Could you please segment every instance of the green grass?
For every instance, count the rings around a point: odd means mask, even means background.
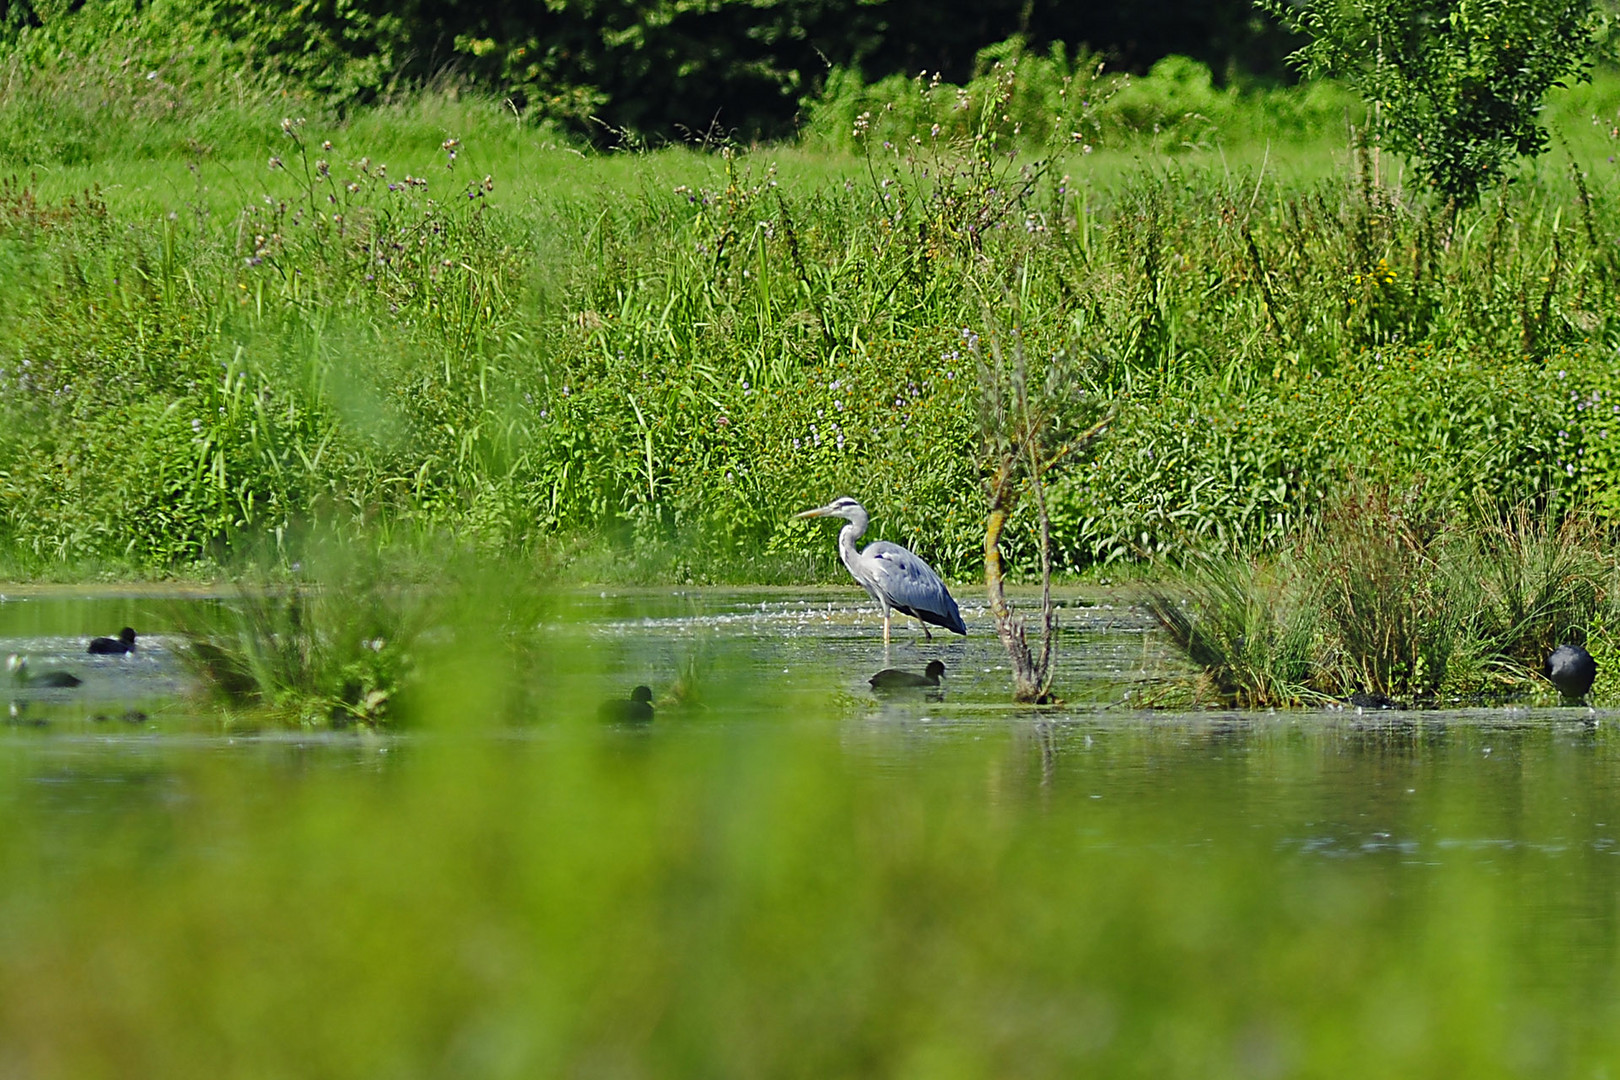
[[[490,554],[569,557],[594,575],[702,581],[800,579],[832,569],[831,546],[787,514],[847,490],[874,507],[876,533],[915,546],[951,577],[978,576],[981,518],[977,375],[962,336],[1017,315],[1034,359],[1065,353],[1087,393],[1121,404],[1112,433],[1050,480],[1062,570],[1228,546],[1271,549],[1295,536],[1349,471],[1401,484],[1420,474],[1466,517],[1480,492],[1612,515],[1617,464],[1608,442],[1616,331],[1611,238],[1620,232],[1609,122],[1620,86],[1611,75],[1552,104],[1549,114],[1586,174],[1578,187],[1559,149],[1454,223],[1407,189],[1399,162],[1350,157],[1343,117],[1276,132],[1259,121],[1277,102],[1224,94],[1205,139],[1169,146],[1111,120],[1092,151],[941,138],[885,148],[875,134],[855,153],[787,147],[583,154],[486,100],[428,95],[336,120],[298,100],[153,84],[130,72],[71,78],[16,71],[0,119],[20,132],[95,122],[78,158],[21,137],[0,141],[0,161],[17,176],[0,195],[0,278],[13,300],[0,315],[0,546],[13,575],[63,576],[86,564],[132,574],[210,574],[267,541],[294,560],[286,538],[311,530],[430,546],[447,534]],[[1015,532],[1014,569],[1028,564],[1027,533]]]
[[[1136,590],[1179,652],[1202,674],[1193,696],[1254,708],[1347,699],[1360,693],[1420,706],[1556,698],[1538,672],[1553,647],[1581,643],[1606,658],[1613,651],[1616,567],[1607,535],[1587,516],[1548,517],[1539,506],[1523,505],[1504,511],[1482,505],[1475,525],[1449,520],[1444,502],[1418,486],[1401,491],[1359,482],[1324,509],[1320,519],[1292,548],[1278,556],[1231,554],[1192,563],[1174,584],[1157,581]],[[1610,685],[1599,685],[1591,697],[1599,705],[1613,701]]]

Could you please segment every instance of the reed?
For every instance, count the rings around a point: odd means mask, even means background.
[[[140,575],[217,573],[269,539],[322,528],[359,540],[448,532],[487,552],[523,558],[583,553],[582,570],[684,580],[799,579],[831,570],[828,552],[785,524],[783,510],[847,490],[883,507],[882,528],[956,578],[978,577],[982,526],[975,381],[963,336],[986,331],[984,298],[1009,289],[1032,357],[1074,349],[1118,415],[1108,434],[1046,476],[1054,566],[1061,573],[1206,549],[1281,550],[1317,520],[1333,480],[1353,472],[1401,487],[1422,475],[1462,519],[1490,520],[1476,495],[1612,516],[1620,461],[1611,451],[1617,292],[1599,287],[1619,221],[1606,129],[1591,126],[1603,80],[1562,115],[1571,160],[1502,188],[1449,224],[1384,161],[1342,167],[1344,138],[1323,132],[1259,156],[1243,123],[1219,127],[1220,151],[1164,150],[1107,125],[1097,143],[1047,142],[1056,123],[1003,130],[1036,96],[1017,65],[972,88],[962,132],[897,137],[904,110],[878,111],[850,155],[777,146],[581,157],[477,100],[424,99],[348,117],[268,120],[261,104],[188,99],[181,113],[219,112],[218,139],[189,149],[155,109],[128,113],[145,141],[93,146],[88,161],[31,177],[46,149],[0,145],[14,177],[0,187],[0,335],[0,553],[18,575],[71,575],[80,564]],[[71,85],[19,78],[0,111],[77,109]],[[1083,98],[1067,116],[1079,132],[1115,98]],[[1006,552],[1016,574],[1037,564],[1029,543]]]

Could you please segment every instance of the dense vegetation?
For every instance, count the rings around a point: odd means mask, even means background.
[[[1591,0],[1516,0],[1500,3],[1414,3],[1409,0],[1366,0],[1351,5],[1329,0],[1262,0],[1263,5],[1309,38],[1307,45],[1290,58],[1314,75],[1342,75],[1372,106],[1379,121],[1374,137],[1417,162],[1424,179],[1445,199],[1473,203],[1484,186],[1499,182],[1517,157],[1538,155],[1548,147],[1548,135],[1538,120],[1545,93],[1552,87],[1585,78],[1594,60],[1594,42],[1600,25]]]
[[[1158,0],[1108,8],[1043,0],[986,0],[970,4],[907,0],[559,0],[541,5],[514,0],[305,3],[292,0],[96,0],[68,5],[50,0],[10,0],[0,5],[0,39],[37,66],[104,50],[143,72],[160,71],[168,79],[244,77],[258,85],[275,84],[342,111],[396,97],[434,83],[506,99],[516,113],[560,125],[594,141],[791,136],[803,101],[820,95],[829,77],[876,79],[926,70],[958,83],[984,71],[976,52],[988,44],[1016,38],[1042,54],[1055,47],[1107,55],[1115,66],[1140,73],[1165,55],[1191,55],[1229,81],[1277,80],[1289,37],[1278,24],[1260,17],[1247,0]]]
[[[879,533],[916,545],[950,576],[977,576],[981,543],[981,341],[1019,340],[1041,377],[1118,414],[1109,435],[1049,477],[1060,568],[1206,549],[1275,547],[1311,520],[1342,479],[1423,489],[1464,516],[1481,505],[1619,511],[1610,438],[1617,330],[1612,79],[1556,99],[1553,129],[1562,148],[1462,210],[1431,199],[1390,155],[1350,149],[1358,106],[1330,85],[1249,93],[1217,88],[1197,63],[1170,59],[1136,80],[1015,49],[973,82],[845,79],[808,111],[804,146],[590,156],[492,98],[433,93],[339,117],[312,102],[114,62],[103,52],[41,66],[15,52],[0,106],[0,274],[7,288],[0,380],[0,541],[16,573],[98,563],[151,573],[213,564],[267,540],[292,558],[308,533],[394,538],[449,534],[482,551],[585,558],[584,572],[700,580],[799,578],[830,559],[830,544],[786,513],[850,490],[875,508]]]

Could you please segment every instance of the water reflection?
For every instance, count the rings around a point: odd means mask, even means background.
[[[1164,712],[1132,706],[1170,665],[1138,611],[1105,600],[1068,597],[1056,684],[1068,703],[1058,709],[1008,710],[1006,662],[982,606],[965,605],[968,639],[882,643],[879,618],[847,591],[800,593],[777,590],[667,590],[578,593],[565,597],[554,622],[534,628],[536,649],[565,657],[528,673],[542,688],[525,701],[516,748],[546,754],[554,721],[576,712],[593,716],[601,700],[640,683],[653,687],[658,712],[637,744],[689,737],[699,728],[721,738],[739,737],[753,725],[826,731],[852,766],[891,776],[926,776],[942,759],[982,761],[998,805],[1092,818],[1118,806],[1134,806],[1153,827],[1156,843],[1203,843],[1216,834],[1264,836],[1281,851],[1321,858],[1437,859],[1449,851],[1611,851],[1620,814],[1609,715],[1592,710],[1485,708],[1422,712],[1332,710]],[[68,756],[91,762],[177,762],[198,754],[245,760],[249,769],[349,769],[355,765],[353,737],[304,737],[291,743],[219,736],[217,722],[192,697],[169,625],[177,598],[52,595],[0,602],[0,651],[26,652],[46,663],[70,658],[85,671],[84,686],[67,691],[10,688],[5,699],[3,752],[15,768]],[[937,659],[949,674],[926,694],[876,695],[866,682],[879,666],[918,670]],[[130,656],[85,656],[84,636],[63,631],[122,622],[149,627]],[[507,739],[510,725],[475,723],[465,732]],[[381,740],[402,748],[429,736],[419,733]],[[218,604],[212,596],[177,601]]]

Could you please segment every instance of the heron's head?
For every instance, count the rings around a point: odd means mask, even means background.
[[[796,519],[826,516],[837,516],[853,522],[865,522],[869,517],[863,506],[854,498],[847,496],[841,496],[825,506],[801,512],[795,515]]]

